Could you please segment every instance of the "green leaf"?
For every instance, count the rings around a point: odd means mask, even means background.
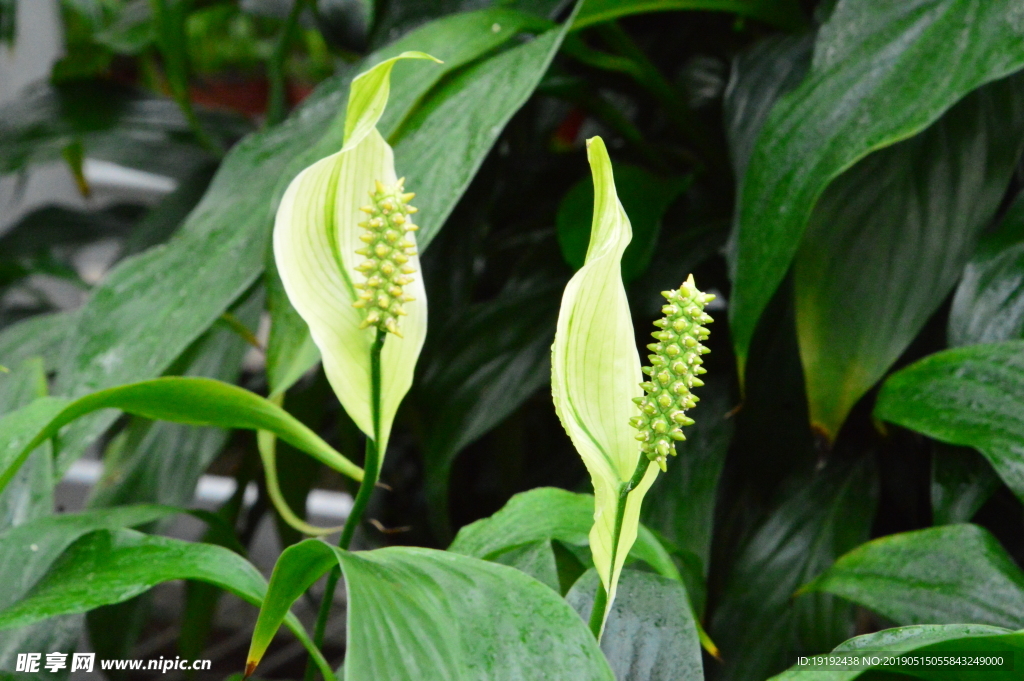
[[[698,631],[684,587],[679,583],[653,574],[626,569],[622,572],[618,595],[610,613],[601,640],[601,647],[618,681],[703,681],[704,675]],[[599,579],[595,571],[591,570],[578,580],[566,598],[584,620],[589,619]]]
[[[874,514],[876,492],[873,470],[868,461],[855,465],[832,464],[809,479],[794,479],[779,505],[750,537],[731,566],[723,594],[714,613],[710,632],[721,648],[724,662],[722,680],[764,678],[791,663],[793,654],[823,653],[853,633],[853,609],[830,595],[814,594],[792,598],[798,587],[830,566],[838,557],[867,539]]]
[[[352,71],[326,81],[282,124],[244,139],[227,154],[207,194],[168,244],[125,261],[112,271],[81,310],[58,373],[57,393],[74,397],[96,390],[158,376],[260,277],[264,264],[271,216],[280,195],[291,179],[307,165],[341,148],[343,125],[339,118]],[[444,60],[444,65],[395,74],[394,97],[379,127],[391,136],[425,95],[443,77],[510,40],[524,24],[521,15],[503,10],[468,13],[439,20],[412,32],[368,60],[369,64],[413,48],[426,50]],[[493,78],[473,89],[473,101],[495,101],[487,116],[466,120],[470,108],[438,110],[444,133],[437,142],[451,149],[469,139],[473,144],[441,173],[431,171],[438,185],[429,190],[432,199],[443,202],[430,210],[419,204],[426,219],[424,231],[438,229],[492,143],[478,144],[480,135],[502,125],[515,110],[497,108],[498,101],[518,107],[536,84],[522,73],[514,80]],[[60,474],[117,416],[111,413],[81,421],[66,432],[57,469]],[[400,160],[405,145],[415,143],[416,134],[396,142]],[[428,194],[421,172],[408,172],[417,179],[417,190]],[[447,102],[459,92],[444,88]],[[487,59],[472,68],[482,69],[493,60]],[[444,184],[454,176],[462,185]],[[501,29],[492,31],[497,17]],[[402,161],[403,169],[416,164]],[[417,162],[428,163],[432,155]]]
[[[307,323],[320,353],[326,375],[349,416],[368,437],[374,440],[383,460],[394,416],[412,381],[415,365],[426,334],[427,303],[417,254],[408,255],[408,265],[415,273],[404,294],[412,297],[398,326],[399,333],[387,333],[380,357],[380,391],[377,397],[371,378],[371,354],[378,332],[377,326],[364,324],[368,312],[354,307],[359,292],[356,287],[366,279],[356,267],[368,257],[356,253],[368,246],[359,239],[367,232],[362,225],[367,216],[361,210],[376,184],[392,190],[398,183],[392,150],[375,127],[387,101],[391,69],[399,59],[432,59],[423,53],[407,52],[378,64],[353,80],[346,118],[345,143],[341,151],[321,159],[300,173],[287,188],[276,215],[273,242],[277,269],[292,305]],[[403,237],[415,245],[412,234]]]
[[[573,30],[578,30],[599,23],[639,13],[667,11],[721,11],[755,19],[783,28],[790,29],[802,27],[806,24],[806,20],[797,2],[790,0],[587,0],[573,23]]]
[[[965,270],[955,293],[949,315],[947,338],[950,346],[958,346],[1018,339],[1024,336],[1024,195],[1020,195],[1002,219],[996,230],[983,236]]]
[[[515,569],[463,556],[423,548],[399,547],[352,553],[309,539],[284,551],[278,560],[254,633],[246,670],[253,671],[292,602],[333,565],[341,565],[348,592],[348,640],[343,677],[348,681],[372,681],[384,679],[486,678],[495,681],[540,678],[578,678],[610,680],[614,678],[586,625],[557,593]]]
[[[69,144],[82,143],[87,156],[101,159],[159,174],[182,177],[209,159],[209,155],[189,139],[190,127],[173,100],[104,80],[76,80],[58,85],[39,85],[2,107],[0,115],[0,173],[15,172],[29,165],[61,159],[61,153]],[[241,136],[252,128],[238,115],[203,112],[200,121],[223,143]]]
[[[617,192],[624,209],[629,216],[633,230],[633,237],[622,258],[622,276],[625,283],[633,281],[647,269],[658,241],[663,213],[690,182],[685,178],[661,178],[637,166],[622,164],[614,166]],[[593,201],[593,181],[586,177],[568,191],[560,204],[556,218],[556,228],[563,257],[576,271],[583,266],[590,238]]]
[[[741,180],[744,176],[759,133],[777,100],[800,84],[808,70],[813,50],[815,34],[811,32],[800,35],[769,36],[734,57],[730,79],[723,98],[723,120],[735,177]]]
[[[88,611],[97,607],[121,602],[147,591],[157,584],[178,579],[194,579],[214,584],[257,606],[263,603],[267,586],[258,570],[250,563],[233,552],[218,546],[147,535],[131,530],[96,530],[78,539],[53,565],[44,577],[20,600],[0,612],[0,630],[31,623],[55,616]],[[290,614],[283,618],[284,622],[311,654],[327,681],[334,681],[333,673],[296,618]]]
[[[271,398],[281,395],[295,384],[306,372],[320,361],[320,353],[310,334],[308,326],[289,301],[272,257],[270,257],[265,275],[267,294],[267,310],[272,322],[266,350],[266,374]]]
[[[620,487],[630,480],[642,457],[630,420],[638,411],[631,398],[642,397],[640,363],[633,331],[632,320],[621,275],[621,258],[631,238],[630,222],[616,196],[611,164],[603,141],[597,136],[588,141],[588,154],[594,178],[595,198],[591,239],[585,265],[572,277],[563,295],[552,353],[552,392],[557,415],[590,473],[595,492],[594,524],[590,534],[590,545],[596,567],[607,592],[609,607],[613,602],[618,574],[636,537],[641,501],[657,475],[657,467],[650,461],[641,483],[627,497],[621,523],[617,523]]]
[[[1014,76],[973,91],[922,134],[868,156],[835,180],[820,196],[793,264],[798,333],[812,423],[832,441],[854,404],[877,382],[906,349],[948,294],[974,249],[976,238],[1000,205],[1024,144],[1024,76]]]
[[[508,122],[533,93],[561,46],[567,26],[546,32],[521,45],[469,66],[442,85],[403,123],[396,136],[387,137],[394,144],[396,165],[408,179],[408,185],[417,192],[416,204],[420,211],[418,241],[422,249],[426,248],[444,224]],[[509,27],[504,21],[496,21],[500,33]],[[445,159],[445,163],[437,164],[439,158]],[[494,23],[486,29],[493,32]]]
[[[331,447],[308,428],[277,406],[256,394],[233,385],[206,378],[165,377],[96,392],[74,401],[55,398],[42,398],[0,420],[0,490],[4,487],[33,450],[46,440],[56,436],[62,427],[80,417],[101,409],[118,409],[149,419],[167,420],[190,425],[270,431],[336,470],[357,480],[361,479],[362,471]]]
[[[829,569],[801,588],[801,593],[826,591],[873,610],[899,625],[974,623],[1017,629],[1024,627],[1024,574],[995,538],[985,529],[970,523],[932,528],[886,536],[864,544],[843,556]]]
[[[452,552],[487,560],[500,560],[502,555],[514,548],[551,540],[582,547],[590,543],[588,533],[593,523],[594,497],[588,494],[579,494],[552,487],[543,487],[514,495],[505,506],[492,516],[477,521],[462,528],[448,550]],[[631,549],[631,557],[643,560],[665,577],[682,580],[667,551],[646,527],[640,526],[636,542]]]
[[[741,368],[745,362],[757,321],[789,268],[815,204],[831,181],[866,155],[923,131],[951,106],[979,86],[1008,75],[1024,66],[1024,36],[1016,23],[1006,18],[1016,16],[1015,0],[924,0],[910,5],[879,0],[840,3],[819,32],[811,72],[801,85],[775,105],[756,143],[738,203],[737,246],[729,320]],[[971,40],[957,40],[967,22],[972,28]]]
[[[939,525],[969,522],[1000,485],[999,477],[985,458],[972,449],[964,447],[956,447],[935,442],[932,450],[931,499],[933,525]]]
[[[831,653],[836,654],[863,652],[932,654],[956,653],[1001,654],[1015,658],[1015,664],[1024,648],[1024,634],[986,625],[918,625],[886,630],[853,638],[836,647]],[[1012,681],[1019,678],[1019,669],[988,669],[979,673],[975,670],[937,666],[898,666],[884,668],[893,675],[881,677],[864,670],[811,670],[794,667],[769,681],[842,681],[915,678],[924,681]]]
[[[6,608],[23,596],[61,554],[65,549],[84,535],[102,529],[114,529],[145,524],[181,511],[171,507],[151,505],[139,505],[43,517],[17,526],[0,534],[0,580],[7,586],[0,597],[0,610]]]
[[[91,491],[88,506],[99,507],[137,503],[160,503],[175,506],[190,506],[197,482],[227,441],[229,434],[225,429],[212,427],[204,428],[164,421],[153,422],[142,418],[134,418],[105,451],[103,458],[103,475]],[[214,326],[187,351],[181,358],[190,360],[180,373],[186,376],[201,376],[231,383],[236,382],[241,370],[241,363],[250,346],[231,330]],[[241,322],[254,327],[258,321],[263,297],[257,292],[233,310]]]
[[[1024,341],[1007,341],[1002,343],[970,346],[935,353],[890,376],[882,386],[874,411],[877,418],[917,431],[943,442],[974,447],[985,456],[1002,479],[1019,498],[1024,499],[1024,348]]]
[[[439,536],[452,536],[448,514],[449,478],[452,465],[460,451],[502,422],[550,379],[550,350],[557,314],[558,292],[548,285],[525,291],[516,291],[498,296],[495,300],[473,305],[453,317],[436,333],[428,336],[412,395],[418,408],[423,411],[425,482],[432,523]]]

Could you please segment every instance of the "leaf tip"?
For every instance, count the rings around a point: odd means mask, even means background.
[[[243,675],[243,681],[247,680],[254,672],[257,666],[259,661],[255,659],[251,659],[247,661],[244,674]]]

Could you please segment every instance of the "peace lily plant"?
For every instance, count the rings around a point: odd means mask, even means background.
[[[621,258],[632,237],[631,225],[616,193],[611,163],[603,140],[597,136],[586,143],[594,184],[593,220],[586,262],[570,281],[563,295],[552,353],[552,394],[558,416],[589,471],[595,492],[594,524],[590,534],[590,549],[601,581],[591,615],[591,628],[599,638],[615,595],[621,570],[637,536],[642,500],[670,455],[675,455],[674,442],[686,439],[680,428],[694,422],[684,414],[699,400],[690,390],[704,384],[697,376],[704,373],[701,356],[709,351],[700,343],[709,336],[704,325],[712,321],[703,308],[714,296],[697,291],[692,276],[677,290],[663,292],[667,302],[653,335],[657,342],[649,345],[651,366],[641,367],[621,271]]]
[[[379,64],[355,79],[351,86],[342,149],[304,169],[288,186],[277,213],[273,241],[276,264],[289,299],[308,325],[334,392],[367,439],[363,478],[352,511],[342,531],[338,550],[319,542],[305,542],[287,549],[277,564],[252,640],[245,673],[252,674],[288,610],[287,606],[330,566],[344,563],[352,537],[377,480],[395,413],[412,382],[414,368],[426,334],[427,306],[416,249],[413,194],[405,191],[404,179],[397,177],[391,148],[375,127],[387,103],[390,72],[398,59],[433,59],[420,52],[407,52]],[[709,318],[702,309],[713,297],[697,291],[691,278],[677,290],[665,292],[664,318],[657,322],[650,367],[641,367],[620,271],[622,255],[631,238],[630,223],[617,198],[610,160],[601,138],[587,142],[595,189],[594,220],[586,262],[565,289],[553,350],[552,386],[556,411],[590,472],[595,492],[594,526],[590,534],[591,551],[601,580],[590,625],[599,639],[625,559],[637,537],[641,501],[691,420],[683,413],[697,404],[691,389],[698,386]],[[339,572],[335,566],[328,581],[313,639],[320,646]],[[312,535],[297,517],[288,522]]]

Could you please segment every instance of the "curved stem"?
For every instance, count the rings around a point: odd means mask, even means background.
[[[652,462],[642,453],[631,479],[620,484],[613,537],[610,567],[610,575],[614,576],[618,549],[628,496],[639,484]],[[603,582],[599,581],[598,587],[589,621],[589,626],[596,639],[600,641],[602,631],[605,619],[605,611],[608,606],[608,593]]]
[[[367,437],[364,466],[364,477],[359,488],[351,511],[346,521],[339,540],[339,547],[347,550],[375,487],[379,476],[381,453],[378,448],[381,433],[380,420],[381,382],[381,355],[386,335],[386,331],[378,330],[370,355],[371,369],[371,401],[374,438]],[[330,571],[321,602],[315,627],[313,640],[316,647],[321,650],[335,590],[340,576],[340,567],[335,567]],[[303,681],[312,681],[316,671],[313,659],[309,657]]]

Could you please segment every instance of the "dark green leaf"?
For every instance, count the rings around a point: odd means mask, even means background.
[[[587,0],[572,26],[575,31],[591,25],[638,13],[678,10],[704,10],[728,12],[760,20],[784,28],[793,29],[805,25],[806,21],[797,2],[790,0]]]
[[[819,32],[811,72],[800,86],[776,104],[759,136],[743,183],[738,208],[738,244],[730,318],[740,366],[744,364],[757,321],[789,268],[817,200],[831,181],[867,154],[923,131],[946,110],[977,87],[1008,75],[1024,66],[1024,33],[1014,20],[1016,0],[923,0],[913,3],[893,3],[883,0],[840,3]],[[957,40],[968,23],[971,27],[971,39]]]
[[[734,563],[712,621],[711,634],[721,649],[725,663],[721,679],[761,679],[786,667],[794,654],[824,652],[853,634],[853,608],[824,593],[792,598],[797,588],[832,564],[835,559],[866,540],[874,514],[875,497],[873,469],[866,463],[851,466],[832,464],[809,480],[795,480],[788,495],[749,540]]]
[[[548,487],[530,490],[513,496],[505,506],[492,516],[462,527],[448,551],[488,560],[497,560],[502,553],[523,545],[539,541],[557,540],[570,545],[589,546],[589,533],[594,522],[594,500],[592,495],[572,493],[561,489]],[[662,575],[680,581],[681,577],[669,554],[649,529],[641,524],[636,542],[631,550],[630,555],[647,563]]]
[[[425,249],[443,225],[508,121],[531,95],[560,47],[566,27],[551,30],[526,43],[491,58],[469,66],[440,87],[402,127],[395,145],[395,168],[409,179],[406,186],[416,191],[419,210],[417,244]],[[438,164],[438,158],[446,158],[446,163]]]
[[[724,95],[723,114],[730,155],[735,176],[739,180],[743,179],[758,135],[773,106],[778,99],[798,86],[805,76],[810,64],[815,35],[809,33],[799,36],[773,36],[763,39],[734,59],[730,79]]]
[[[174,423],[135,418],[107,450],[103,458],[103,475],[91,492],[88,506],[101,507],[134,503],[158,503],[176,506],[191,505],[197,481],[227,441],[228,433],[222,428],[202,428]],[[238,379],[243,357],[249,346],[231,330],[214,327],[196,342],[196,346],[184,354],[191,360],[181,373],[187,376],[202,376],[232,383]],[[262,295],[253,295],[234,311],[243,323],[254,326],[258,320],[262,304]]]
[[[254,393],[224,382],[203,378],[166,377],[96,392],[74,401],[56,398],[42,398],[0,420],[0,490],[4,487],[32,451],[44,441],[57,435],[62,427],[83,416],[102,409],[118,409],[144,418],[166,420],[192,425],[269,431],[346,475],[361,479],[361,470],[337,452],[307,427],[276,405]]]
[[[530,576],[561,594],[563,593],[558,567],[553,547],[552,540],[537,540],[513,548],[494,557],[493,562],[512,567]]]
[[[455,316],[438,332],[432,332],[420,361],[420,371],[413,393],[416,403],[424,413],[424,454],[426,469],[426,492],[435,531],[441,536],[451,536],[448,515],[449,476],[453,462],[460,451],[500,423],[550,379],[550,348],[554,333],[561,281],[557,290],[547,287],[499,296],[496,300],[472,306]]]
[[[868,156],[834,181],[819,198],[793,265],[798,332],[812,423],[833,440],[854,404],[878,381],[912,341],[949,292],[974,249],[976,237],[993,216],[1004,195],[1024,143],[1024,76],[1015,76],[974,90],[922,134]]]
[[[934,525],[970,522],[974,515],[999,487],[1000,482],[998,476],[986,459],[970,448],[952,446],[936,442],[932,451],[931,499]]]
[[[0,630],[27,624],[58,615],[84,612],[100,606],[118,603],[143,593],[159,583],[179,579],[193,579],[215,584],[257,606],[262,605],[267,586],[257,568],[238,555],[222,547],[148,535],[126,529],[94,531],[80,538],[55,562],[47,573],[24,597],[0,612]],[[283,621],[315,658],[326,679],[333,679],[333,674],[294,616],[289,614]]]
[[[493,681],[544,678],[614,679],[586,624],[555,592],[517,570],[457,554],[420,548],[400,547],[354,553],[346,552],[316,540],[308,540],[285,550],[275,567],[269,591],[254,633],[249,665],[260,659],[279,625],[281,616],[302,592],[333,565],[341,564],[348,592],[348,644],[344,667],[345,681],[375,681],[385,679],[485,678]]]
[[[623,164],[614,166],[617,193],[632,225],[633,237],[623,256],[622,263],[623,281],[628,284],[642,274],[649,265],[660,234],[662,216],[669,206],[690,182],[685,178],[661,178],[637,166]],[[589,177],[580,181],[569,190],[560,204],[556,219],[556,227],[560,246],[565,259],[575,270],[583,266],[590,238],[593,197],[593,182]]]
[[[989,531],[975,525],[963,523],[886,536],[864,544],[843,556],[829,569],[802,588],[801,592],[828,592],[873,610],[897,624],[987,624],[1016,629],[1024,627],[1024,574]]]
[[[1010,656],[1017,664],[1024,649],[1024,635],[985,625],[919,625],[886,630],[853,638],[836,647],[832,652],[836,654],[849,653],[914,653],[918,654],[971,653]],[[862,670],[811,670],[795,667],[769,681],[853,681],[858,678],[867,681],[902,681],[910,677],[926,681],[1013,681],[1019,678],[1019,670],[1015,664],[1013,669],[987,669],[982,672],[957,667],[939,666],[902,666],[885,668],[892,673],[884,677]]]
[[[208,156],[193,143],[187,122],[172,100],[100,80],[79,81],[54,86],[37,86],[24,96],[4,106],[0,115],[0,172],[14,172],[30,164],[60,159],[62,151],[71,143],[83,143],[85,154],[143,170],[180,177],[196,167]],[[250,128],[244,120],[221,113],[204,113],[202,123],[225,141],[241,136]]]
[[[950,310],[947,335],[949,346],[996,342],[1021,338],[1024,333],[1024,194],[1015,201],[995,231],[982,237],[972,258],[965,268]]]
[[[601,638],[601,646],[618,681],[704,681],[700,642],[685,588],[677,582],[653,574],[626,569],[622,571],[616,595]],[[584,620],[588,621],[599,580],[596,571],[591,569],[575,584],[566,598]]]
[[[922,433],[943,442],[974,447],[985,456],[1002,479],[1018,497],[1024,499],[1024,341],[1008,341],[996,344],[968,346],[936,353],[892,375],[882,386],[875,409],[875,417]]]

